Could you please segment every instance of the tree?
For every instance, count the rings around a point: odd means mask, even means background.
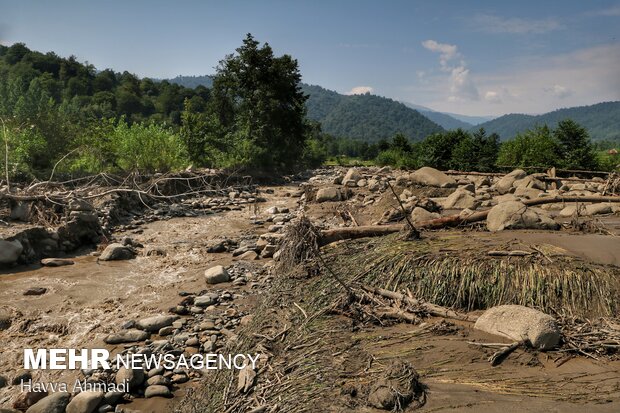
[[[551,167],[559,165],[559,143],[554,137],[550,129],[546,126],[540,126],[516,136],[513,140],[505,142],[500,149],[497,163],[501,166],[543,167]]]
[[[287,54],[277,58],[268,44],[262,46],[249,33],[235,55],[228,56],[220,62],[213,80],[213,89],[209,107],[218,120],[221,130],[216,138],[221,141],[229,143],[229,148],[235,156],[237,161],[246,162],[251,166],[274,170],[289,170],[294,168],[304,152],[306,129],[304,104],[307,98],[302,92],[300,86],[301,77],[297,61]]]
[[[595,152],[586,129],[582,127],[571,119],[567,119],[558,123],[558,127],[554,130],[553,135],[559,142],[559,152],[561,167],[568,169],[596,169],[598,165]]]

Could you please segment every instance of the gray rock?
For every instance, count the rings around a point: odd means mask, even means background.
[[[45,258],[41,260],[41,264],[44,266],[53,267],[58,267],[62,266],[73,265],[74,261],[69,259],[55,258]]]
[[[361,180],[362,178],[361,174],[359,172],[356,168],[350,168],[342,180],[342,184],[348,186],[357,186],[357,182]]]
[[[219,298],[218,294],[213,293],[209,293],[201,296],[195,297],[194,301],[194,305],[200,307],[207,307],[209,306],[217,303]]]
[[[175,321],[179,318],[179,316],[173,315],[159,315],[142,319],[137,321],[136,327],[142,330],[149,332],[158,332],[161,328],[169,326]]]
[[[488,231],[500,231],[506,229],[558,229],[559,225],[541,211],[539,212],[531,208],[518,201],[507,201],[499,204],[490,209],[486,222]]]
[[[13,317],[12,317],[11,313],[6,310],[0,309],[0,331],[8,329],[11,326]]]
[[[32,406],[27,409],[25,413],[65,413],[70,398],[70,394],[65,392],[56,392],[42,399]]]
[[[511,172],[500,179],[495,185],[495,189],[501,194],[505,194],[509,192],[512,188],[515,181],[521,179],[525,178],[528,174],[526,172],[520,169],[516,169]]]
[[[99,258],[100,261],[125,260],[135,258],[135,254],[133,250],[129,247],[123,245],[119,243],[114,243],[107,246],[101,254]]]
[[[144,381],[145,377],[144,371],[141,369],[128,369],[122,366],[116,374],[115,380],[116,384],[127,383],[130,391],[134,391],[142,385]]]
[[[84,391],[73,397],[73,399],[69,403],[66,408],[66,413],[91,413],[95,411],[97,407],[104,397],[104,392],[88,391]]]
[[[220,265],[215,266],[210,268],[205,271],[205,277],[207,284],[216,284],[230,281],[230,276],[227,271],[224,267]]]
[[[129,343],[143,341],[149,338],[149,333],[145,331],[136,329],[126,329],[128,330],[123,330],[117,333],[111,334],[104,338],[104,342],[108,344],[112,344]]]
[[[325,187],[327,188],[322,188],[318,190],[316,196],[316,200],[318,203],[339,201],[342,199],[342,195],[339,189],[334,187]]]
[[[421,185],[446,188],[449,187],[456,187],[456,181],[452,178],[444,173],[436,169],[428,167],[423,167],[410,174],[409,179],[414,183]]]
[[[419,207],[415,207],[411,214],[411,216],[412,222],[417,223],[427,221],[441,217],[441,215],[437,213],[430,212],[423,208]]]
[[[125,394],[124,392],[116,391],[111,391],[104,394],[103,401],[104,403],[110,405],[116,405],[123,398]]]
[[[597,203],[595,204],[591,204],[586,206],[586,211],[588,215],[592,215],[609,214],[613,212],[613,207],[611,204],[607,203]]]
[[[170,383],[169,379],[168,379],[161,375],[157,375],[150,377],[147,381],[147,385],[150,386],[159,385],[166,386]]]
[[[173,396],[169,388],[163,385],[151,385],[146,388],[145,393],[145,398],[160,397],[166,397],[168,398]]]
[[[487,310],[479,317],[474,326],[475,329],[491,334],[504,337],[516,341],[527,340],[532,347],[544,350],[550,350],[557,346],[561,337],[561,332],[554,318],[544,313],[534,309],[517,305],[501,305]]]
[[[5,376],[1,375],[0,376],[0,388],[6,387],[8,384],[8,380]]]
[[[23,251],[23,247],[21,243],[17,240],[12,241],[0,240],[0,264],[11,264],[17,261],[19,257]]]
[[[30,213],[30,207],[28,203],[22,202],[18,202],[11,210],[10,215],[10,219],[18,221],[27,222],[29,221]]]
[[[258,258],[258,254],[254,251],[247,251],[236,258],[239,260],[251,261],[259,259]]]
[[[47,391],[38,392],[30,391],[24,391],[19,394],[13,402],[13,408],[14,408],[20,411],[25,411],[29,408],[48,395]]]
[[[443,203],[444,209],[476,209],[479,203],[469,191],[459,188],[449,196],[446,199]]]
[[[37,296],[45,294],[47,292],[47,288],[43,287],[32,287],[28,289],[22,294],[25,296]]]

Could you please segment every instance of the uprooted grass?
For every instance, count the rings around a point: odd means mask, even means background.
[[[312,259],[310,252],[304,253],[302,238],[298,236],[291,247],[302,263],[286,271],[277,269],[273,283],[263,295],[250,323],[237,329],[238,339],[221,351],[232,353],[261,353],[262,357],[253,388],[246,394],[237,391],[237,372],[225,370],[210,372],[204,383],[185,397],[177,409],[180,413],[226,412],[237,413],[252,411],[275,412],[357,411],[364,406],[371,387],[390,367],[365,351],[363,345],[350,334],[358,328],[356,317],[348,318],[334,315],[348,296],[340,281],[351,285],[359,282],[373,286],[395,290],[408,290],[418,298],[441,305],[468,310],[487,308],[494,305],[511,303],[576,314],[616,315],[620,275],[616,267],[606,267],[555,256],[552,263],[540,256],[496,258],[472,252],[455,255],[444,250],[455,246],[452,240],[421,240],[410,242],[400,241],[396,235],[382,238],[351,241],[323,249],[321,262]],[[339,281],[330,276],[330,272],[338,273]]]

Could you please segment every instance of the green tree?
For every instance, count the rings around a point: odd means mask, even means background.
[[[259,48],[259,43],[249,33],[235,55],[230,55],[220,62],[213,83],[212,97],[209,105],[219,124],[216,140],[227,143],[233,157],[232,161],[246,163],[252,166],[275,170],[289,170],[296,167],[304,152],[306,134],[305,111],[304,104],[307,98],[300,89],[300,75],[297,61],[287,54],[276,58],[268,43]]]
[[[582,127],[572,120],[567,119],[560,122],[552,134],[559,143],[560,166],[567,169],[587,169],[592,170],[597,168],[598,164],[595,152],[586,129]]]
[[[540,126],[516,136],[513,140],[503,143],[500,149],[497,163],[501,166],[542,167],[549,167],[558,166],[560,161],[559,150],[560,145],[553,135],[550,129],[546,126]]]

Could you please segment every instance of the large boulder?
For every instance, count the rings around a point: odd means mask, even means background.
[[[498,204],[489,211],[486,222],[488,231],[499,231],[507,229],[558,229],[559,225],[541,211],[537,211],[531,208],[518,201],[509,201]]]
[[[446,198],[442,205],[444,209],[470,209],[475,210],[479,205],[479,201],[477,201],[470,191],[463,189],[458,189]]]
[[[139,388],[143,384],[145,379],[145,375],[144,370],[140,369],[129,369],[122,366],[116,374],[115,378],[115,382],[117,385],[120,384],[127,383],[129,391],[133,392]]]
[[[220,265],[215,266],[205,270],[205,279],[208,284],[215,284],[222,283],[230,281],[230,275],[224,267]]]
[[[509,193],[512,188],[515,181],[521,179],[525,178],[528,174],[526,172],[520,169],[517,169],[504,176],[494,185],[496,190],[501,194]]]
[[[436,169],[429,167],[423,167],[410,174],[409,179],[414,183],[421,185],[446,188],[452,187],[456,187],[457,185],[456,181],[452,178],[444,173]]]
[[[70,394],[65,392],[56,392],[42,399],[27,409],[25,413],[65,413],[70,398]]]
[[[316,200],[318,203],[327,202],[333,202],[342,200],[343,198],[341,191],[337,188],[333,187],[325,187],[327,188],[322,188],[317,191],[316,196]]]
[[[474,326],[475,329],[491,334],[504,337],[516,341],[527,340],[528,344],[537,349],[548,350],[552,349],[558,345],[561,337],[561,332],[554,318],[540,311],[523,306],[515,305],[502,305],[488,309],[479,317]]]
[[[442,217],[440,214],[432,212],[420,207],[415,207],[411,214],[411,219],[413,223],[418,223],[435,219]]]
[[[94,412],[99,404],[102,400],[104,396],[104,392],[90,391],[84,391],[73,397],[73,398],[67,406],[66,413],[90,413]]]
[[[149,335],[147,331],[136,329],[128,329],[115,333],[111,334],[104,338],[104,342],[108,344],[112,344],[131,343],[136,342],[143,341],[149,338]]]
[[[129,247],[119,243],[114,243],[107,246],[101,254],[99,258],[100,261],[122,260],[126,260],[134,258],[135,254],[133,250]]]
[[[614,212],[612,204],[606,203],[594,203],[596,204],[591,204],[586,206],[586,211],[587,215],[593,215],[610,214]]]
[[[0,264],[11,264],[17,261],[19,257],[23,251],[23,247],[19,240],[10,241],[4,240],[0,240]]]
[[[175,315],[156,315],[158,316],[153,316],[142,319],[136,322],[136,327],[142,330],[149,332],[158,332],[161,328],[169,326],[173,324],[179,317]]]
[[[350,168],[342,180],[342,184],[346,186],[357,186],[357,182],[359,182],[362,178],[362,176],[356,168]]]

